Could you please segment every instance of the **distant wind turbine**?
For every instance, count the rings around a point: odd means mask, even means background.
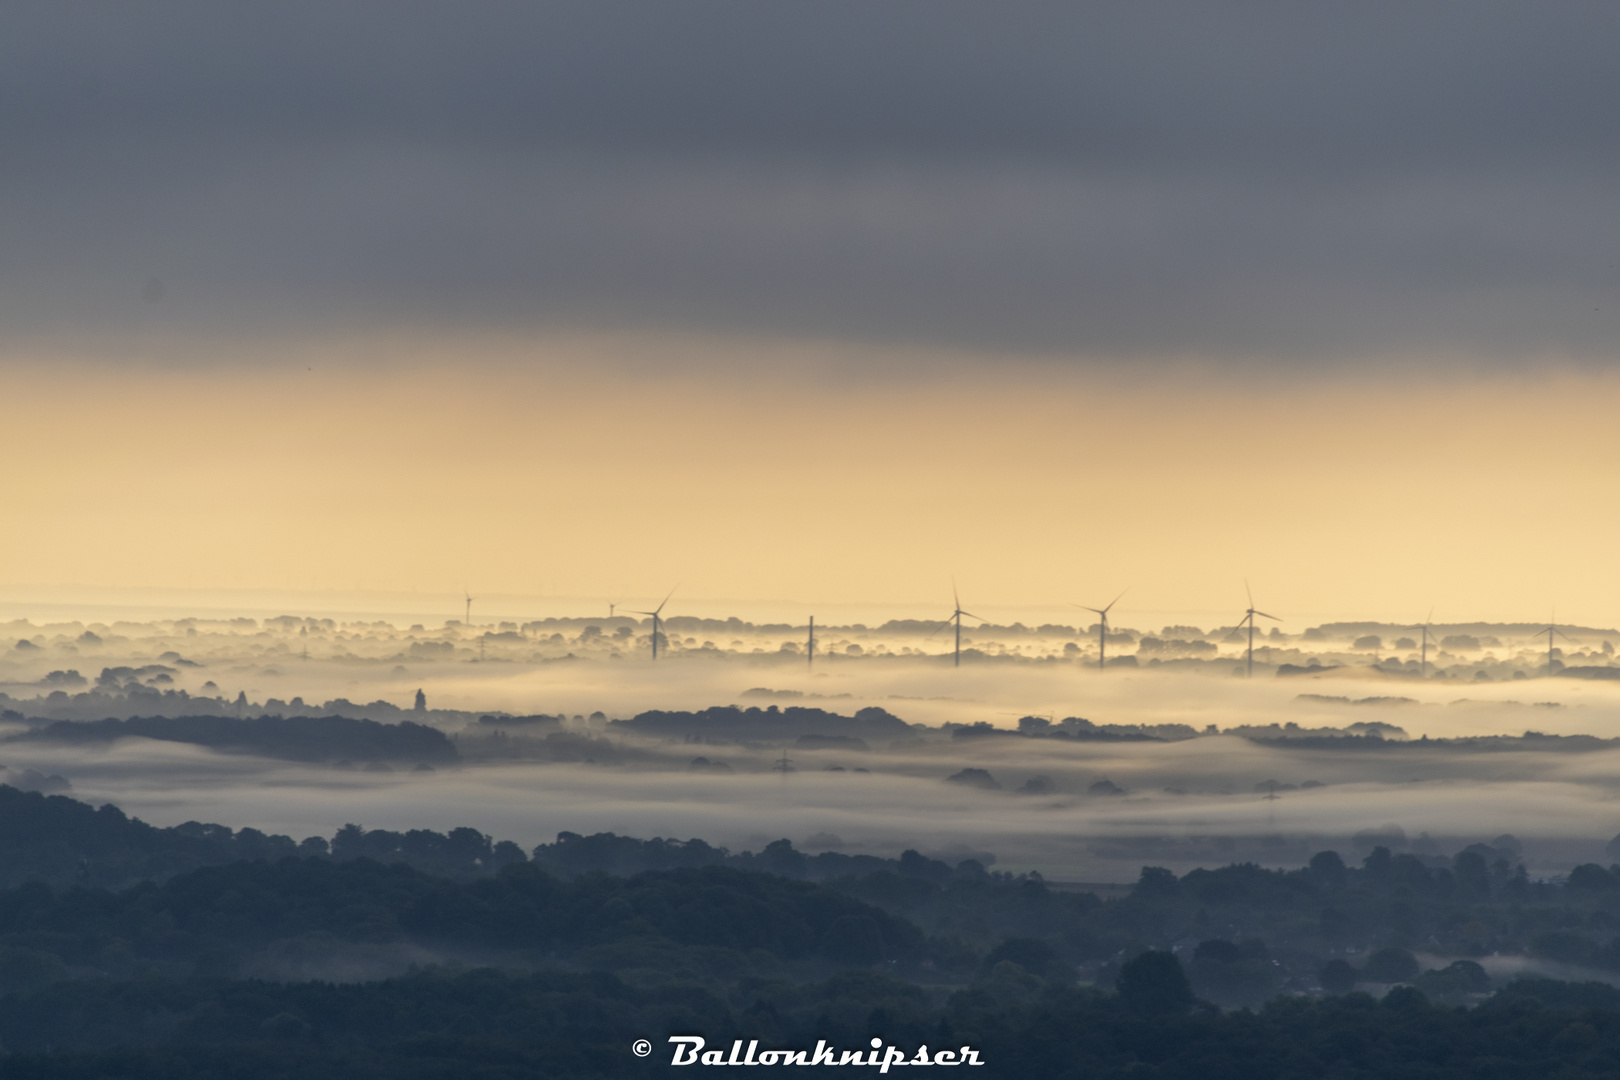
[[[1105,645],[1108,626],[1108,612],[1128,590],[1124,590],[1102,609],[1076,604],[1071,606],[1094,612],[1100,616],[1099,629],[1099,670],[1105,666]]]
[[[470,607],[473,599],[464,587],[465,606],[464,625],[470,626]]]
[[[953,580],[953,595],[955,608],[951,616],[931,633],[930,638],[954,622],[955,628],[954,666],[960,667],[961,641],[961,618],[965,615],[983,622],[983,618],[961,609],[959,595]]]
[[[1532,639],[1537,638],[1544,634],[1548,636],[1547,657],[1547,672],[1550,677],[1554,672],[1553,668],[1554,637],[1562,638],[1566,641],[1572,641],[1561,630],[1557,629],[1555,620],[1545,628],[1530,635]]]
[[[672,589],[655,609],[651,611],[632,611],[631,613],[650,616],[653,620],[652,641],[652,659],[656,661],[658,654],[658,645],[661,623],[661,612],[677,587]]]
[[[1431,609],[1425,623],[1418,627],[1411,627],[1422,631],[1420,658],[1420,677],[1426,677],[1427,669],[1427,652],[1431,634],[1433,609]]]
[[[1247,676],[1252,678],[1255,624],[1255,617],[1259,616],[1281,622],[1279,618],[1256,609],[1253,604],[1252,592],[1246,580],[1245,585],[1249,603],[1243,620],[1239,621],[1238,627],[1242,627],[1247,624],[1248,641],[1247,650]]]

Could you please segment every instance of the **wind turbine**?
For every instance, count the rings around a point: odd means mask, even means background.
[[[952,615],[929,635],[930,638],[954,622],[955,628],[954,666],[960,667],[961,635],[961,619],[963,615],[983,621],[981,617],[965,611],[960,606],[959,595],[953,580],[953,596],[955,607]]]
[[[1420,677],[1426,678],[1427,666],[1427,651],[1431,632],[1433,611],[1432,608],[1424,624],[1418,627],[1412,627],[1420,630],[1422,634],[1420,657]]]
[[[464,587],[465,606],[464,625],[471,627],[470,618],[470,607],[473,599]]]
[[[1557,629],[1555,621],[1542,630],[1534,632],[1531,637],[1536,638],[1544,634],[1548,635],[1547,658],[1547,672],[1550,677],[1553,673],[1553,665],[1554,637],[1560,637],[1567,641],[1572,641],[1563,632]]]
[[[1253,655],[1255,624],[1255,617],[1259,616],[1281,622],[1279,618],[1258,610],[1253,605],[1252,592],[1246,580],[1245,586],[1249,604],[1244,617],[1237,625],[1242,628],[1247,623],[1248,638],[1247,653],[1247,676],[1252,678],[1253,666]]]
[[[646,615],[653,619],[652,642],[652,659],[656,661],[658,654],[658,641],[661,623],[661,611],[675,591],[673,587],[660,604],[653,611],[631,611],[631,613]]]
[[[1101,609],[1075,604],[1071,606],[1094,612],[1100,616],[1099,629],[1099,669],[1103,669],[1105,662],[1105,644],[1108,625],[1108,612],[1128,590],[1124,590],[1108,605]]]

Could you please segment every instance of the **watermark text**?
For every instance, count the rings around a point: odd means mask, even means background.
[[[887,1074],[891,1068],[906,1066],[980,1066],[979,1051],[969,1046],[931,1051],[926,1044],[920,1046],[911,1054],[876,1037],[871,1040],[871,1049],[844,1050],[829,1046],[825,1040],[818,1040],[815,1049],[759,1049],[759,1041],[735,1040],[729,1049],[706,1049],[706,1038],[693,1035],[679,1035],[668,1038],[674,1049],[670,1065],[731,1066],[875,1066],[881,1074]]]

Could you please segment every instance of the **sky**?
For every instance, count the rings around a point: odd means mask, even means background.
[[[657,599],[677,584],[690,614],[947,604],[954,577],[969,608],[990,616],[1128,594],[1147,626],[1169,612],[1211,624],[1247,601],[1301,623],[1337,618],[1620,621],[1612,554],[1620,219],[1615,195],[1618,13],[1611,4],[1395,3],[590,3],[7,4],[0,25],[0,385],[11,465],[0,479],[0,601],[137,590],[501,596],[515,614]]]

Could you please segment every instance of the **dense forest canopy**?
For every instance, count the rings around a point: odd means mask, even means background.
[[[399,833],[353,826],[302,841],[196,822],[164,830],[72,799],[0,787],[0,1046],[0,1076],[207,1075],[228,1057],[239,1076],[543,1076],[659,1076],[668,1059],[630,1054],[631,1041],[693,1032],[722,1048],[741,1038],[766,1047],[865,1046],[875,1035],[898,1047],[976,1047],[994,1076],[1479,1076],[1608,1076],[1620,1063],[1620,895],[1620,867],[1575,866],[1561,882],[1529,879],[1508,836],[1440,861],[1376,846],[1355,864],[1328,850],[1290,871],[1239,864],[1178,874],[1147,866],[1129,892],[1106,898],[965,860],[955,865],[908,851],[898,858],[801,852],[785,840],[742,853],[699,841],[566,833],[530,852],[467,827]]]

